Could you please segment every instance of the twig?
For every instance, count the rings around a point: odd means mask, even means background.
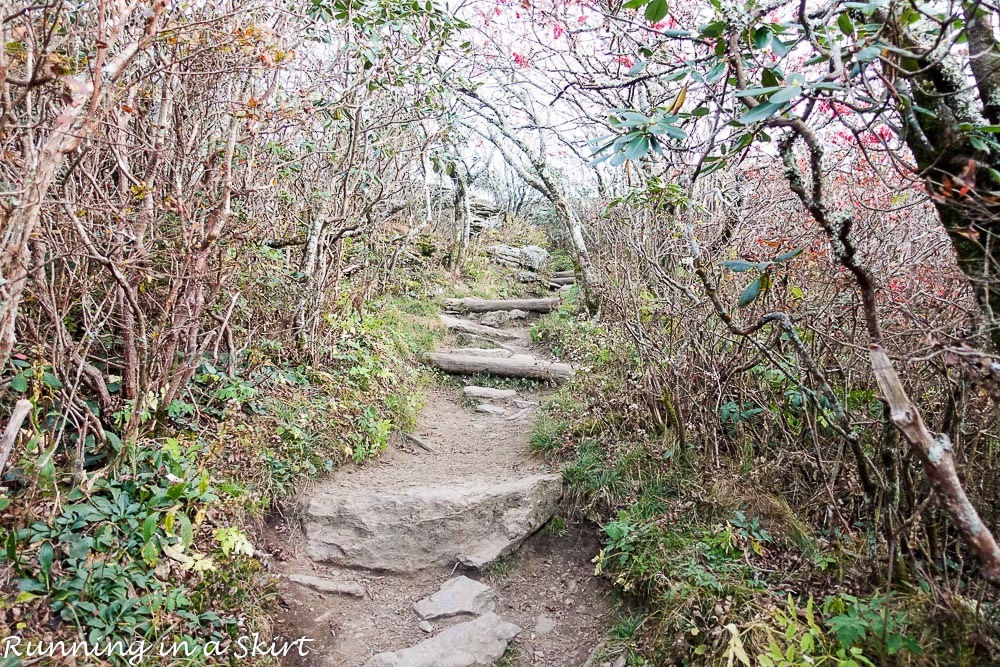
[[[411,433],[403,433],[404,437],[412,442],[419,447],[430,453],[437,453],[437,450],[421,438]]]

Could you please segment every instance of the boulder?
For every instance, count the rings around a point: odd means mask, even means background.
[[[456,561],[471,567],[481,568],[510,553],[554,515],[562,492],[561,475],[541,474],[517,480],[501,481],[490,479],[448,485],[381,490],[332,488],[314,493],[304,507],[303,521],[307,555],[316,562],[376,570],[410,572],[437,566],[453,566]]]
[[[365,663],[365,667],[489,667],[504,654],[509,643],[521,630],[518,626],[503,620],[494,613],[490,612],[474,620],[455,625],[443,632],[408,648],[397,651],[377,654]]]
[[[540,270],[549,257],[549,253],[543,248],[532,245],[517,247],[501,244],[495,244],[487,248],[487,252],[499,262],[512,266],[536,271]]]
[[[527,317],[528,313],[522,310],[516,308],[509,311],[494,311],[484,314],[479,320],[482,325],[493,327],[501,327],[515,320],[519,320]]]
[[[432,595],[417,602],[414,606],[414,611],[423,621],[465,614],[479,616],[496,610],[497,594],[491,587],[464,576],[459,576],[447,581]]]

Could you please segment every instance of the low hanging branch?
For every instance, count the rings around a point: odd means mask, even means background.
[[[951,443],[946,435],[932,433],[926,426],[917,410],[908,397],[885,351],[879,345],[871,345],[870,351],[874,372],[881,391],[890,409],[891,420],[908,442],[920,460],[925,473],[959,533],[978,561],[983,578],[996,586],[1000,586],[1000,550],[994,537],[982,520],[966,494],[956,471]]]

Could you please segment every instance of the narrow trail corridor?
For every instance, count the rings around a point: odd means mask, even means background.
[[[414,433],[430,452],[409,439],[398,439],[380,459],[365,467],[348,466],[300,493],[297,512],[270,528],[271,551],[286,556],[277,566],[283,576],[282,601],[284,609],[275,632],[288,638],[310,637],[310,655],[286,659],[289,666],[397,666],[536,665],[575,667],[586,664],[609,624],[609,604],[603,583],[593,576],[592,558],[599,549],[592,528],[551,520],[562,492],[559,472],[531,455],[528,441],[533,414],[548,392],[539,386],[532,392],[478,406],[463,397],[459,388],[431,388]],[[517,336],[503,343],[514,354],[540,354],[531,348],[526,330],[509,330]]]

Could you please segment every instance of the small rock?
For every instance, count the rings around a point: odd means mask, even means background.
[[[414,604],[414,610],[422,620],[427,620],[464,614],[480,615],[496,611],[496,592],[488,586],[464,576],[458,576],[444,583],[434,594]]]
[[[539,635],[545,635],[551,632],[556,627],[556,622],[548,616],[544,614],[540,614],[536,619],[534,630],[535,633]]]
[[[479,321],[482,325],[493,327],[501,327],[509,322],[512,318],[509,312],[505,311],[492,311],[482,316]]]
[[[538,405],[537,402],[527,401],[519,399],[514,399],[513,402],[516,407],[520,409],[528,408],[533,407]]]
[[[512,309],[507,312],[509,319],[514,320],[524,319],[528,316],[528,312],[518,309]]]
[[[351,595],[357,597],[363,597],[367,594],[365,590],[359,583],[352,581],[339,581],[307,575],[293,574],[287,576],[289,581],[302,585],[322,593],[330,593]]]
[[[418,623],[418,628],[426,633],[432,633],[434,628],[432,624],[425,620]]]
[[[365,667],[489,667],[503,655],[509,643],[521,630],[518,626],[503,620],[495,614],[490,612],[474,620],[458,624],[413,646],[397,651],[377,654],[365,663]]]
[[[476,410],[480,412],[497,416],[506,414],[506,410],[504,408],[487,403],[484,403],[477,406]]]

